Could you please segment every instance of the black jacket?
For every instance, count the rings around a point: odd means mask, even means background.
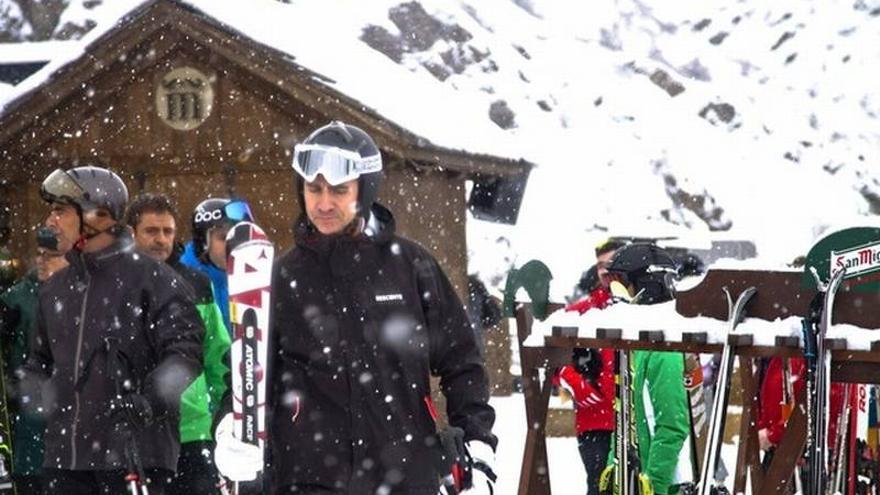
[[[466,440],[479,439],[494,447],[497,441],[491,430],[496,415],[489,404],[488,382],[474,333],[460,300],[436,261],[420,246],[395,234],[392,213],[375,204],[372,215],[381,226],[372,236],[324,236],[315,232],[304,216],[296,223],[296,247],[277,260],[273,281],[273,318],[272,339],[276,355],[271,374],[273,410],[269,433],[275,486],[335,489],[334,493],[373,495],[382,484],[391,489],[390,494],[437,494],[436,431],[430,400],[430,374],[440,375],[450,423],[465,430]]]
[[[73,249],[67,256],[71,265],[52,276],[41,288],[36,335],[26,369],[30,376],[39,378],[42,383],[42,397],[47,416],[45,467],[81,471],[125,468],[124,445],[127,434],[115,428],[107,413],[108,403],[119,393],[141,393],[147,398],[157,419],[153,424],[135,433],[134,438],[144,467],[175,470],[179,451],[178,420],[180,394],[201,371],[203,326],[193,302],[193,291],[170,267],[134,250],[130,237],[123,235],[107,249],[89,255]]]

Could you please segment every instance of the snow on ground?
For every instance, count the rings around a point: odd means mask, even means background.
[[[496,421],[494,431],[499,438],[499,442],[496,454],[496,467],[499,478],[496,484],[496,494],[517,494],[526,434],[526,424],[523,394],[515,394],[508,397],[493,397],[490,402],[496,411]],[[547,439],[548,457],[552,494],[569,495],[586,493],[586,475],[578,452],[576,437],[553,437]],[[736,444],[730,443],[722,445],[722,459],[732,474],[736,458]],[[732,492],[732,479],[729,478],[730,487]]]

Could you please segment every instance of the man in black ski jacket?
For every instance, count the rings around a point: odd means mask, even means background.
[[[192,298],[192,290],[168,266],[133,250],[133,242],[120,222],[128,198],[125,186],[117,175],[106,169],[89,166],[52,172],[43,183],[40,195],[53,206],[49,221],[63,238],[79,238],[67,256],[70,266],[49,279],[41,289],[36,334],[25,371],[29,382],[39,382],[48,424],[45,437],[46,490],[50,493],[78,494],[121,493],[127,489],[126,474],[143,470],[151,493],[159,493],[176,468],[179,448],[177,419],[181,393],[201,370],[203,327]]]
[[[488,403],[488,380],[476,338],[463,306],[440,266],[423,247],[396,234],[393,215],[375,201],[381,176],[381,160],[378,148],[367,134],[353,126],[335,122],[316,131],[294,152],[294,167],[301,178],[298,193],[305,212],[295,224],[296,247],[277,260],[273,281],[271,392],[271,417],[268,436],[274,493],[436,495],[442,478],[451,473],[437,461],[444,446],[439,441],[429,379],[432,374],[440,377],[450,425],[460,429],[463,474],[457,486],[470,494],[491,493],[495,475],[492,471],[496,438],[491,431],[496,414]],[[259,463],[251,463],[251,449],[220,438],[232,417],[225,418],[218,430],[217,467],[233,479],[247,479]]]

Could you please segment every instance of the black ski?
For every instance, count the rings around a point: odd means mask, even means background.
[[[631,380],[629,360],[629,351],[621,349],[617,353],[615,382],[616,382],[617,403],[615,437],[614,483],[612,493],[616,495],[637,495],[632,475],[636,470],[633,462],[637,463],[637,451],[631,450],[632,434],[630,427],[633,422],[631,416],[632,412],[631,395]]]
[[[729,292],[725,289],[729,310],[723,349],[715,390],[712,413],[708,431],[707,444],[704,456],[698,488],[700,495],[721,494],[728,493],[723,484],[723,480],[716,479],[716,474],[719,462],[730,390],[730,381],[735,355],[729,340],[730,335],[744,315],[745,307],[757,291],[755,287],[749,287],[740,294],[735,302]]]
[[[805,334],[805,357],[807,361],[807,386],[812,400],[807,409],[809,414],[806,457],[807,461],[808,482],[804,488],[809,493],[826,493],[828,478],[827,471],[828,465],[827,438],[829,415],[830,373],[831,356],[830,351],[826,350],[825,340],[832,318],[835,296],[846,274],[847,269],[843,268],[833,274],[827,285],[822,284],[815,272],[820,293],[821,308],[817,325],[815,321],[815,307],[804,328]]]

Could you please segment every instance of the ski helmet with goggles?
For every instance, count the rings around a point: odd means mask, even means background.
[[[211,198],[203,201],[197,205],[192,216],[192,232],[194,252],[197,257],[202,257],[206,251],[209,230],[220,225],[232,225],[241,221],[253,221],[253,216],[247,202],[240,199],[218,198]]]
[[[633,284],[637,295],[641,293],[637,302],[644,304],[651,304],[665,302],[674,298],[674,282],[678,274],[674,260],[666,251],[655,245],[647,243],[634,243],[621,248],[612,259],[607,269],[611,277],[620,278],[625,285]]]
[[[118,175],[107,169],[94,166],[84,166],[67,170],[57,169],[48,175],[41,185],[40,194],[43,200],[50,203],[70,204],[76,207],[80,213],[101,208],[106,209],[114,220],[121,220],[128,201],[128,191],[124,183]]]
[[[369,220],[370,210],[378,192],[382,176],[382,163],[381,152],[371,137],[359,127],[335,121],[316,130],[301,143],[294,146],[293,167],[301,179],[298,184],[298,195],[303,209],[302,181],[313,182],[320,173],[330,185],[335,186],[351,180],[358,179],[358,212],[365,220]]]

